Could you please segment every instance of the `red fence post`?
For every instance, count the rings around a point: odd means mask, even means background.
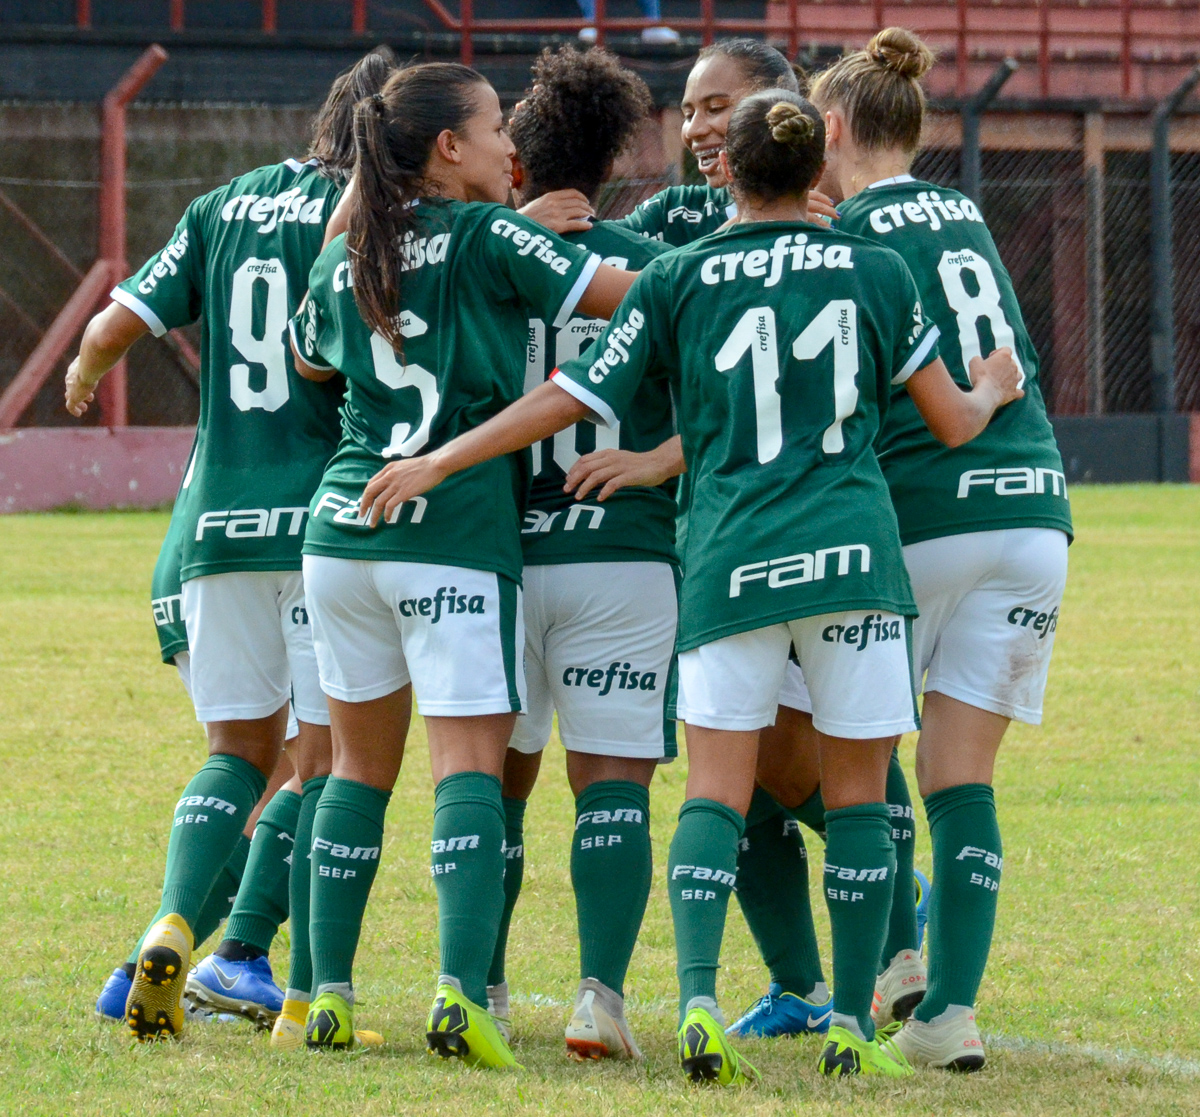
[[[603,47],[605,44],[607,15],[606,6],[606,0],[596,0],[594,8],[594,22],[596,33],[596,45]]]
[[[1131,95],[1132,77],[1132,55],[1131,0],[1121,0],[1121,38],[1120,55],[1122,90],[1122,96],[1127,98]]]
[[[709,46],[714,40],[714,21],[715,17],[713,0],[701,0],[702,38],[702,45]]]
[[[262,30],[266,33],[275,33],[277,30],[277,5],[276,0],[262,0],[261,6],[262,20]]]
[[[352,30],[356,33],[361,34],[366,32],[367,28],[367,5],[366,0],[353,0],[352,19]]]
[[[172,31],[177,32],[184,29],[186,20],[185,13],[185,0],[170,0],[170,27]]]
[[[959,97],[965,97],[967,92],[967,0],[957,0],[956,79],[956,92]]]
[[[788,56],[790,60],[794,60],[799,52],[799,15],[798,0],[788,0],[787,9],[788,28],[787,30]]]
[[[1050,51],[1049,47],[1050,27],[1050,0],[1039,0],[1039,28],[1038,51],[1039,77],[1040,94],[1044,98],[1049,97],[1050,81]]]
[[[473,0],[460,0],[461,44],[460,48],[461,60],[463,64],[469,66],[473,65],[474,56],[472,26],[473,28]]]
[[[85,29],[91,29],[91,4],[90,0],[76,0],[76,24],[78,28]]]

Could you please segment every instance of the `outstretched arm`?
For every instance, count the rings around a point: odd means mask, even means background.
[[[76,417],[82,416],[94,398],[95,389],[103,377],[150,328],[138,315],[121,304],[114,302],[92,318],[85,329],[78,354],[69,366],[65,382],[65,404],[68,411]]]
[[[965,393],[954,381],[940,358],[914,373],[907,381],[906,386],[920,414],[935,437],[952,448],[965,444],[983,431],[999,408],[1023,396],[1023,375],[1009,348],[996,349],[987,359],[973,358],[969,366],[973,389]]]

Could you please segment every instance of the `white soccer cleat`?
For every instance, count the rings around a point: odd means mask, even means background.
[[[966,1072],[978,1071],[984,1067],[986,1059],[983,1045],[976,1025],[974,1008],[953,1006],[928,1023],[910,1017],[892,1039],[912,1064]]]
[[[648,45],[677,45],[680,41],[680,34],[672,28],[665,26],[643,28],[641,35],[641,41]]]
[[[927,969],[918,952],[906,948],[895,955],[885,971],[877,977],[871,1015],[876,1027],[883,1027],[893,1022],[907,1020],[916,1006],[924,997],[927,987]]]
[[[512,1032],[508,982],[506,981],[495,985],[487,985],[487,1008],[506,1043],[511,1043]]]
[[[579,1061],[611,1058],[640,1060],[642,1055],[635,1042],[625,1018],[623,998],[595,979],[587,978],[580,982],[574,1013],[564,1033],[568,1056]]]

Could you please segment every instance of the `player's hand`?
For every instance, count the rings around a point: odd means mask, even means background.
[[[838,212],[833,202],[827,195],[815,190],[810,190],[808,194],[808,221],[823,224],[830,224],[838,218]]]
[[[581,500],[599,486],[596,498],[602,502],[618,490],[632,486],[658,486],[683,471],[682,453],[679,449],[679,441],[676,437],[652,451],[640,453],[615,449],[608,449],[592,452],[579,458],[568,473],[564,487],[565,492],[574,492],[575,500]]]
[[[590,218],[595,216],[593,208],[584,194],[574,188],[545,193],[517,211],[557,234],[586,231],[591,228]]]
[[[359,517],[365,519],[368,526],[374,528],[382,521],[389,519],[403,503],[432,489],[448,476],[448,471],[441,469],[436,453],[389,463],[373,476],[367,484],[360,499]]]
[[[994,395],[996,409],[1023,397],[1024,374],[1014,359],[1010,348],[1005,347],[993,351],[986,359],[978,357],[972,358],[969,365],[969,374],[976,391],[983,390]]]
[[[76,356],[69,366],[65,381],[65,406],[69,413],[76,417],[80,417],[88,410],[88,404],[94,400],[94,394],[96,385],[85,380],[79,372],[80,357]]]

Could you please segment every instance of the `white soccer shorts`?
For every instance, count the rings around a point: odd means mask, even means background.
[[[917,690],[934,691],[976,707],[1029,724],[1041,723],[1044,694],[1067,572],[1067,536],[1060,530],[1047,528],[1012,528],[955,535],[909,545],[903,549],[920,614],[913,628],[914,677]]]
[[[190,655],[190,691],[199,722],[253,719],[269,716],[291,699],[299,720],[320,725],[329,725],[328,707],[320,686],[302,576],[299,571],[247,571],[201,576],[182,583],[182,604]]]
[[[726,637],[679,654],[679,719],[696,726],[741,731],[756,730],[774,723],[788,662],[789,647],[794,644],[811,700],[814,727],[827,735],[852,739],[874,739],[896,735],[917,728],[910,653],[910,621],[895,614],[877,611],[853,611],[804,618]]]
[[[344,702],[365,702],[390,694],[411,682],[422,714],[434,716],[461,717],[522,711],[524,703],[524,679],[519,651],[524,641],[520,586],[493,572],[431,563],[361,560],[305,555],[304,572],[322,686],[326,694]]]
[[[658,759],[674,752],[674,725],[666,721],[665,710],[677,625],[677,593],[673,568],[668,563],[633,561],[526,566],[524,574],[525,666],[528,694],[528,715],[518,720],[509,747],[526,754],[540,752],[549,741],[554,710],[558,711],[560,740],[568,750],[599,755]]]
[[[180,651],[173,656],[173,661],[189,699],[192,700],[190,652],[186,651]],[[298,737],[299,733],[299,726],[294,706],[289,700],[287,725],[285,733],[285,740],[290,741]]]

